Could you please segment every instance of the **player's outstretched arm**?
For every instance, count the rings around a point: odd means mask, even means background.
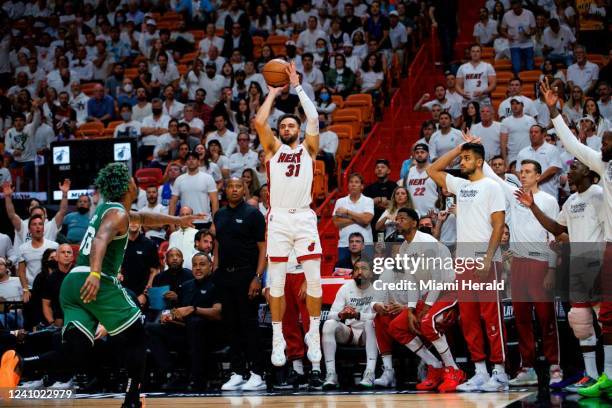
[[[275,99],[282,91],[285,87],[274,87],[268,86],[268,94],[264,102],[257,112],[255,119],[255,127],[261,144],[266,154],[268,159],[276,153],[281,144],[281,143],[274,135],[268,123],[268,119]]]
[[[149,227],[168,225],[178,225],[182,227],[194,227],[193,223],[198,220],[204,219],[205,215],[201,214],[178,217],[155,213],[147,213],[133,212],[133,211],[129,213],[130,222]]]
[[[295,62],[292,61],[290,65],[287,69],[287,73],[289,76],[291,86],[295,89],[300,101],[302,107],[306,116],[306,122],[305,139],[304,144],[313,158],[318,154],[319,148],[319,126],[318,113],[316,107],[304,91],[300,84],[300,79],[296,69]]]
[[[568,232],[567,228],[545,214],[537,205],[534,200],[533,192],[522,189],[517,189],[514,195],[519,202],[529,208],[542,227],[555,236],[557,236]]]

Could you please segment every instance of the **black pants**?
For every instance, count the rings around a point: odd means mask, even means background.
[[[457,36],[457,32],[456,28],[449,27],[445,25],[440,24],[438,27],[438,35],[440,43],[441,49],[442,59],[445,69],[449,67],[454,55],[453,54],[455,41]]]
[[[205,363],[205,357],[211,350],[211,339],[213,336],[213,325],[210,321],[197,316],[192,316],[187,319],[186,324],[182,326],[170,323],[166,324],[155,323],[147,324],[146,329],[148,335],[149,343],[155,362],[162,370],[167,371],[171,370],[173,366],[172,360],[170,354],[171,350],[188,352],[190,367],[190,372],[192,379],[198,380],[203,378]]]
[[[230,335],[231,361],[231,371],[244,375],[248,373],[247,362],[250,366],[250,370],[259,375],[263,374],[262,355],[259,345],[259,328],[258,321],[259,299],[249,300],[248,291],[252,278],[242,279],[240,284],[219,287],[221,291],[223,321],[225,326],[225,332]]]

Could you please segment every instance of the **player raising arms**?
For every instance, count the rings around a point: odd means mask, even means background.
[[[320,276],[320,260],[322,252],[318,234],[316,214],[310,208],[314,165],[319,148],[318,116],[315,105],[308,97],[300,85],[299,78],[293,61],[287,69],[291,86],[295,88],[307,120],[304,143],[300,143],[298,139],[301,125],[300,118],[293,114],[286,114],[280,117],[277,124],[279,139],[275,137],[268,123],[268,118],[276,97],[281,93],[284,87],[269,87],[269,93],[256,115],[255,126],[266,156],[270,197],[270,207],[267,218],[267,241],[268,271],[270,278],[270,303],[273,333],[271,361],[276,366],[283,366],[286,361],[285,350],[286,344],[282,332],[282,320],[285,307],[284,293],[286,266],[290,252],[294,249],[297,257],[297,261],[302,264],[306,281],[306,304],[310,317],[310,328],[305,337],[305,342],[308,348],[307,355],[313,366],[310,378],[310,386],[318,390],[323,387],[320,371],[321,352],[319,331],[322,290]]]
[[[117,342],[126,353],[126,366],[129,378],[123,407],[142,407],[139,392],[144,379],[146,351],[145,336],[143,322],[144,316],[119,282],[117,276],[122,264],[128,240],[128,226],[130,222],[146,226],[174,225],[191,226],[194,220],[203,218],[204,215],[180,217],[167,216],[159,214],[127,212],[137,195],[137,186],[123,163],[111,163],[100,171],[95,183],[104,200],[96,209],[81,244],[75,266],[65,278],[60,291],[60,300],[64,315],[64,325],[62,331],[65,355],[70,356],[74,367],[82,365],[87,359],[87,353],[93,345],[98,325],[102,325],[111,336],[116,336]],[[20,358],[11,350],[3,355],[1,373],[9,362]],[[15,377],[16,383],[10,384],[0,381],[0,386],[16,386],[19,378]],[[0,380],[7,377],[0,374]]]

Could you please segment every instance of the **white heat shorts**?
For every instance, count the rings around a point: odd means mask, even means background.
[[[294,250],[298,262],[310,259],[316,259],[321,257],[322,252],[317,225],[317,217],[314,211],[310,209],[296,209],[272,208],[267,217],[267,255],[270,262],[287,262],[290,253]]]

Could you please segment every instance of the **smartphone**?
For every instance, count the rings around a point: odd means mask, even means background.
[[[380,232],[378,233],[377,242],[384,242],[385,234],[384,232]]]
[[[446,210],[448,210],[455,204],[455,200],[454,197],[447,197],[446,200]]]

